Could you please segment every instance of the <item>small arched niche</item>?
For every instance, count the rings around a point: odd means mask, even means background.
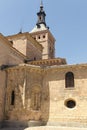
[[[31,95],[31,108],[34,110],[40,110],[41,106],[41,87],[36,85],[37,86],[33,86],[32,88]]]

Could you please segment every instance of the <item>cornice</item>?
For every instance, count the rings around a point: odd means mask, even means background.
[[[16,70],[20,71],[18,70],[24,71],[22,70],[32,72],[42,73],[43,69],[39,66],[30,65],[24,64],[19,64],[21,65],[17,65],[10,67],[9,67],[5,69],[7,72],[18,71]]]
[[[46,59],[35,61],[28,62],[28,64],[35,65],[42,65],[49,66],[56,65],[60,65],[67,64],[65,59],[63,58],[55,58],[53,59]]]
[[[87,63],[85,64],[81,64],[67,65],[68,64],[64,65],[59,65],[49,66],[45,67],[45,72],[51,71],[49,72],[54,71],[59,71],[70,70],[68,71],[73,70],[85,69],[83,70],[87,69]]]
[[[9,67],[8,67],[5,69],[4,70],[8,72],[14,71],[17,70],[15,71],[19,70],[23,71],[24,69],[27,73],[28,71],[31,72],[36,72],[42,74],[42,75],[50,72],[63,71],[67,71],[65,70],[72,71],[74,70],[85,69],[83,70],[87,69],[87,62],[86,64],[82,64],[70,65],[61,65],[47,66],[41,66],[43,67],[39,66],[26,64],[22,64]]]

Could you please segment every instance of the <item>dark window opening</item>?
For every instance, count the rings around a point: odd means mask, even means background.
[[[40,39],[40,36],[37,38]]]
[[[15,93],[16,92],[12,91],[11,96],[11,105],[14,105],[15,101]]]
[[[43,35],[43,38],[45,38],[45,35]]]
[[[10,42],[13,46],[13,41],[11,41]]]
[[[50,49],[51,51],[51,46]]]
[[[73,100],[69,100],[65,102],[66,107],[70,108],[74,108],[76,106],[76,102]]]
[[[36,57],[34,57],[34,60],[36,60]]]
[[[74,87],[74,74],[72,72],[68,72],[67,74],[66,72],[65,79],[65,86],[66,88],[70,87]]]
[[[40,15],[40,19],[41,21],[41,17]]]

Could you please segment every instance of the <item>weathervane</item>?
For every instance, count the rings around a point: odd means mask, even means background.
[[[41,7],[43,7],[43,1],[41,0],[40,8]]]

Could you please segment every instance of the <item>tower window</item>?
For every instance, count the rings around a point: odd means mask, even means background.
[[[36,37],[33,38],[36,40]]]
[[[45,38],[45,35],[43,35],[43,38]]]
[[[40,36],[38,36],[38,39],[40,39]]]
[[[11,105],[14,105],[15,101],[15,93],[16,92],[12,91],[11,96]]]
[[[40,19],[41,21],[41,17],[40,15]]]
[[[34,60],[36,60],[36,57],[34,57]]]
[[[13,41],[11,41],[10,42],[13,46]]]
[[[72,72],[68,72],[67,74],[66,72],[65,79],[65,86],[66,88],[70,87],[74,87],[74,74]]]

